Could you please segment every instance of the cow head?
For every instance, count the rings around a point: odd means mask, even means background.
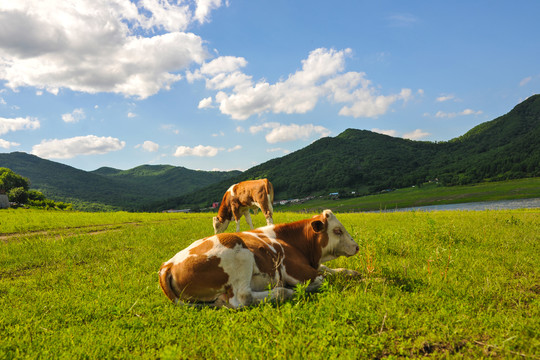
[[[332,212],[331,210],[324,210],[321,216],[323,220],[316,220],[312,222],[312,226],[315,231],[318,232],[326,231],[328,238],[328,243],[322,249],[322,253],[321,262],[329,261],[341,256],[347,256],[347,257],[355,255],[359,250],[359,246],[341,223]]]
[[[215,234],[222,233],[226,230],[229,224],[230,220],[226,220],[224,219],[222,223],[217,216],[215,217],[213,217],[213,225],[215,233]]]

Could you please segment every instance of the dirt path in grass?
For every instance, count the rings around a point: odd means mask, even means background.
[[[159,220],[147,222],[128,222],[108,224],[89,225],[85,225],[73,227],[29,231],[18,233],[10,233],[0,234],[0,242],[8,243],[7,242],[43,236],[57,238],[64,237],[68,237],[80,235],[95,235],[106,232],[113,231],[118,231],[130,226],[135,227],[143,225],[161,223],[181,220],[182,219],[174,220],[168,219],[166,220]]]

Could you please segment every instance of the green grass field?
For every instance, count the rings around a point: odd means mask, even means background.
[[[162,293],[158,284],[157,270],[162,263],[196,239],[212,234],[211,214],[150,214],[54,212],[21,209],[0,211],[0,359],[36,358],[55,359],[159,358],[164,359],[344,359],[417,357],[454,358],[540,358],[540,210],[463,212],[459,211],[337,214],[359,244],[362,251],[354,257],[336,260],[326,265],[356,269],[362,278],[328,277],[320,292],[308,295],[300,292],[294,300],[278,304],[267,303],[239,310],[200,308],[173,305]],[[279,223],[305,218],[311,215],[277,211],[274,219]],[[257,227],[265,224],[261,214],[252,217]]]
[[[401,189],[380,194],[343,199],[333,200],[327,197],[314,199],[300,204],[288,204],[284,206],[276,206],[276,210],[287,211],[317,211],[328,208],[337,211],[343,212],[376,211],[389,209],[424,206],[429,205],[439,205],[471,202],[534,198],[540,197],[540,178],[528,178],[523,179],[495,182],[488,182],[470,185],[445,187],[431,182],[420,187]]]

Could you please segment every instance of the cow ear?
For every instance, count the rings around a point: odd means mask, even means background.
[[[312,227],[315,232],[322,232],[324,229],[324,223],[322,221],[318,220],[311,222],[311,225]]]

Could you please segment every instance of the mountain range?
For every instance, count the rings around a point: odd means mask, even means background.
[[[274,186],[276,199],[283,199],[325,194],[332,192],[367,194],[390,188],[400,188],[435,180],[445,185],[457,185],[481,182],[540,176],[540,95],[534,95],[519,104],[507,114],[476,126],[462,136],[445,142],[425,142],[392,137],[364,130],[348,129],[337,136],[323,138],[302,149],[282,157],[271,160],[244,171],[214,172],[197,171],[166,165],[144,165],[125,171],[108,168],[87,172],[20,152],[0,154],[0,167],[6,167],[30,179],[31,186],[55,200],[73,203],[75,208],[90,210],[117,209],[156,211],[170,208],[205,207],[220,200],[224,192],[232,184],[246,179],[269,178]]]

